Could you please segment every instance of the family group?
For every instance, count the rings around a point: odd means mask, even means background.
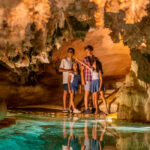
[[[100,111],[98,105],[98,99],[99,93],[105,105],[106,109],[106,113],[108,114],[108,110],[106,102],[104,95],[105,88],[103,82],[103,72],[102,65],[100,61],[97,57],[94,56],[93,51],[94,51],[93,46],[89,45],[88,45],[84,48],[86,55],[86,56],[83,60],[79,60],[75,55],[75,49],[73,48],[68,48],[67,52],[67,56],[61,60],[61,63],[59,67],[59,72],[63,72],[63,84],[64,88],[63,99],[63,105],[64,107],[63,112],[67,113],[68,112],[77,113],[81,113],[81,111],[76,108],[74,102],[75,96],[78,92],[81,93],[81,90],[83,84],[84,86],[84,92],[85,90],[84,97],[84,102],[85,108],[84,113],[87,114],[92,114],[90,113],[98,114]],[[91,110],[89,109],[88,104],[90,93],[92,93],[92,98],[93,106]],[[68,92],[70,94],[69,107],[67,110],[66,104]]]

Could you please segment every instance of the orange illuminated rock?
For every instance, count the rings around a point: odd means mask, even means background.
[[[79,40],[75,40],[63,43],[62,47],[58,50],[54,51],[52,61],[56,61],[59,59],[61,59],[66,56],[67,49],[70,47],[71,47],[75,48],[76,52],[76,54],[75,54],[79,59],[83,59],[86,55],[84,48],[87,44],[93,45],[94,49],[94,55],[98,57],[102,62],[104,71],[104,76],[121,76],[127,74],[130,68],[131,60],[130,61],[129,49],[128,47],[123,45],[123,43],[114,44],[108,34],[109,34],[109,30],[107,29],[100,28],[100,29],[93,31],[89,32],[86,36],[85,41]]]

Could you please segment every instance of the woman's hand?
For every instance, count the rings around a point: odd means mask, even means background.
[[[99,92],[101,92],[101,88],[99,88]]]
[[[82,92],[82,87],[83,86],[79,85],[79,94],[83,93]]]

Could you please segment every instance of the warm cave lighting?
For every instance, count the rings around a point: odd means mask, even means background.
[[[0,150],[150,150],[150,0],[0,0]]]

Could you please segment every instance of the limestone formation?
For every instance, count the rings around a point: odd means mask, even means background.
[[[117,41],[123,40],[125,46],[127,44],[130,49],[131,61],[132,59],[131,68],[129,74],[126,76],[125,85],[121,88],[117,98],[118,101],[120,106],[119,107],[118,118],[120,119],[124,119],[134,121],[145,121],[149,122],[150,120],[149,116],[150,112],[148,109],[149,108],[150,96],[150,53],[149,49],[150,45],[149,36],[148,31],[149,33],[150,15],[149,17],[150,12],[149,5],[147,5],[147,12],[148,16],[144,16],[141,20],[142,21],[132,24],[127,24],[124,19],[126,15],[125,16],[125,12],[121,10],[117,13],[107,12],[105,14],[105,27],[109,28],[113,31],[109,34],[114,42],[119,42]]]
[[[98,46],[105,40],[105,45],[110,44],[106,50],[111,46],[113,50],[119,47],[120,52],[123,46],[113,46],[113,42],[121,44],[129,48],[131,57],[115,53],[106,58],[105,52],[100,56],[102,60],[106,60],[105,67],[109,66],[107,70],[111,69],[111,76],[110,72],[106,72],[109,77],[113,76],[112,71],[116,75],[125,75],[127,73],[125,84],[118,84],[123,85],[119,92],[117,99],[120,105],[118,116],[120,119],[124,119],[136,121],[150,121],[150,113],[149,109],[150,103],[150,37],[150,7],[149,0],[105,0],[101,1],[97,0],[30,0],[14,0],[13,3],[9,0],[0,0],[0,68],[1,72],[0,81],[0,87],[1,89],[0,98],[5,99],[8,105],[12,107],[33,104],[37,104],[50,103],[49,100],[55,93],[57,96],[52,100],[61,106],[61,94],[58,96],[57,91],[62,92],[61,83],[61,79],[59,75],[50,71],[48,71],[44,64],[50,64],[52,70],[53,66],[58,72],[58,62],[52,62],[52,56],[57,53],[57,55],[63,51],[61,46],[66,43],[76,44],[79,47],[83,49],[84,45],[91,42],[97,49],[95,54],[99,56]],[[103,36],[98,42],[100,31],[110,36],[112,40],[106,40],[107,36]],[[118,72],[113,68],[117,61],[120,68]],[[86,38],[94,37],[93,35],[97,35],[95,40],[87,40]],[[128,73],[130,63],[125,61],[130,61],[130,57],[132,61],[130,72]],[[103,44],[100,49],[104,48]],[[114,60],[114,64],[110,60]],[[126,67],[122,67],[123,63]],[[79,39],[85,42],[78,41]],[[59,97],[58,102],[56,99]],[[92,36],[88,34],[93,34]]]

